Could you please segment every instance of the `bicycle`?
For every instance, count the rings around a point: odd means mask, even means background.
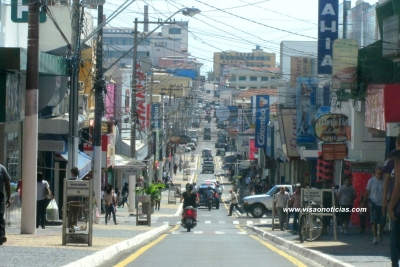
[[[300,241],[302,244],[305,240],[309,242],[317,239],[322,235],[323,229],[323,224],[322,219],[320,216],[312,214],[312,213],[309,208],[319,208],[322,206],[319,204],[314,202],[310,199],[311,201],[311,206],[309,202],[308,201],[307,210],[305,214],[301,214],[300,219],[300,229],[299,233]]]

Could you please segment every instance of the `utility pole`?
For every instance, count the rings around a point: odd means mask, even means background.
[[[130,143],[131,153],[131,158],[136,159],[136,124],[138,120],[137,115],[136,108],[137,102],[136,104],[137,86],[137,66],[136,68],[137,60],[137,42],[138,36],[137,38],[138,33],[137,28],[138,23],[138,19],[136,18],[135,17],[134,32],[134,42],[133,57],[132,70],[131,91],[131,139]]]
[[[71,68],[70,79],[70,86],[69,109],[69,127],[68,150],[68,165],[70,170],[73,167],[77,167],[78,146],[79,142],[78,133],[78,127],[77,123],[78,119],[78,86],[79,74],[80,52],[80,7],[79,0],[74,0],[71,13],[72,18],[71,53],[70,64]],[[67,170],[67,174],[69,174],[69,170]]]
[[[23,139],[22,162],[22,175],[24,195],[24,201],[22,202],[21,221],[21,234],[35,234],[36,228],[36,204],[37,182],[36,176],[37,170],[38,126],[38,101],[39,71],[38,67],[39,55],[39,2],[35,0],[29,0],[28,11],[28,30],[27,53],[26,91],[25,102],[25,119],[23,123],[23,131],[24,135]]]
[[[136,68],[137,60],[138,30],[137,24],[138,26],[138,20],[139,19],[135,18],[134,26],[133,55],[131,82],[131,127],[130,146],[131,158],[135,163],[136,157],[136,125],[138,121],[137,111],[136,107],[137,105],[136,101],[137,93],[137,66]],[[129,195],[129,211],[134,212],[137,204],[135,201],[136,194],[133,190],[135,187],[138,174],[134,175],[136,176],[130,175],[129,178],[129,185],[131,193]]]
[[[101,203],[101,152],[102,154],[101,147],[102,138],[101,134],[102,118],[103,114],[104,106],[102,94],[105,86],[104,82],[103,73],[103,28],[100,28],[97,33],[96,56],[96,67],[95,92],[95,106],[93,144],[93,189],[95,193],[95,196],[97,203]],[[103,5],[98,5],[98,25],[101,25],[103,22]]]

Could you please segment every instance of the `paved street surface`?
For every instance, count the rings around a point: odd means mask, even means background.
[[[62,247],[61,226],[46,226],[46,229],[38,229],[36,235],[20,235],[20,212],[16,210],[9,214],[7,232],[8,241],[0,247],[0,267],[16,266],[20,267],[29,266],[107,266],[167,266],[187,265],[195,266],[269,266],[390,266],[389,253],[389,233],[384,233],[382,243],[373,246],[370,230],[365,234],[359,234],[358,229],[352,228],[347,236],[338,232],[338,242],[334,242],[332,231],[321,239],[313,242],[300,243],[297,235],[293,235],[288,231],[271,231],[271,216],[256,219],[236,211],[232,217],[228,217],[228,191],[231,187],[225,177],[215,175],[223,172],[220,157],[215,157],[216,174],[200,174],[201,164],[200,152],[204,148],[211,148],[215,156],[214,144],[216,139],[215,121],[210,124],[213,132],[212,141],[204,141],[200,133],[199,144],[196,150],[196,160],[190,163],[191,174],[189,180],[199,185],[203,180],[219,178],[225,187],[222,196],[223,202],[218,211],[214,208],[210,211],[201,207],[198,212],[198,225],[190,233],[180,226],[180,217],[181,205],[178,198],[176,202],[168,203],[168,191],[162,191],[161,211],[154,211],[151,226],[136,226],[135,218],[126,208],[120,208],[117,214],[118,225],[110,224],[105,226],[103,214],[100,223],[93,228],[93,246],[70,244]],[[183,191],[187,181],[183,181],[182,172],[173,177],[174,183],[181,183]],[[203,119],[200,132],[206,125]],[[205,98],[211,98],[213,90]],[[189,152],[185,159],[189,158]]]

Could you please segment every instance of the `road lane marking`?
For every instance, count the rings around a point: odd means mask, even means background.
[[[219,221],[219,224],[225,224],[225,221]]]
[[[253,235],[250,235],[252,238],[258,241],[265,246],[271,250],[277,253],[293,263],[295,266],[302,267],[306,267],[306,265],[300,261],[288,254],[272,245],[261,239]]]
[[[193,231],[193,234],[202,234],[204,232],[202,231]]]
[[[233,224],[238,225],[239,225],[239,221],[233,221]]]
[[[215,231],[215,234],[218,235],[225,234],[225,232],[219,231]]]
[[[267,220],[260,220],[260,223],[263,224],[267,224]]]
[[[177,228],[181,225],[177,225],[173,227],[169,232],[171,232],[171,233],[177,229],[179,229]]]
[[[253,221],[247,221],[247,225],[253,225]]]
[[[205,221],[205,224],[211,224],[211,221]]]
[[[128,257],[124,260],[120,262],[116,265],[113,266],[115,267],[124,267],[135,260],[145,252],[152,247],[163,240],[166,236],[167,238],[167,234],[164,234],[155,240],[144,246]]]

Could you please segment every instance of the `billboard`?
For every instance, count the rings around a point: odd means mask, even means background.
[[[357,83],[357,77],[358,45],[356,40],[346,39],[338,39],[333,42],[333,62],[332,83],[333,81],[332,89],[335,90],[344,89],[348,89],[352,90],[356,89]]]
[[[297,117],[296,124],[297,132],[296,143],[301,144],[314,143],[315,135],[314,131],[314,127],[316,108],[316,99],[317,79],[313,78],[306,77],[302,77],[297,79],[297,85],[296,108]]]
[[[338,37],[338,22],[339,0],[319,0],[318,15],[318,74],[325,74],[332,75],[332,44]]]
[[[384,91],[385,85],[369,85],[367,88],[367,93],[365,101],[365,126],[383,131],[387,130],[386,129],[386,123],[384,113]]]
[[[255,146],[258,148],[265,148],[266,146],[267,132],[267,126],[269,122],[269,95],[257,95],[256,98],[256,119],[255,140]]]
[[[311,57],[291,57],[290,72],[290,87],[295,89],[296,85],[296,79],[299,77],[307,77],[311,76],[312,67],[311,62]]]
[[[315,123],[315,133],[318,138],[323,141],[328,143],[333,142],[342,142],[347,140],[347,134],[349,125],[347,116],[342,114],[324,114],[317,119]]]

